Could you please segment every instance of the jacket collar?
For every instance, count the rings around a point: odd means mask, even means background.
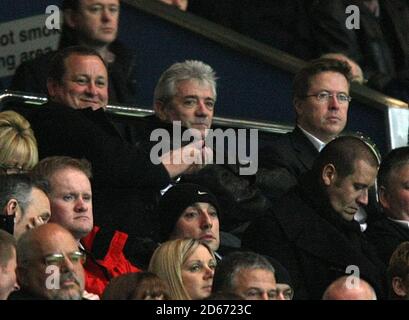
[[[296,156],[299,160],[304,166],[306,170],[310,170],[316,157],[318,156],[319,152],[301,130],[300,128],[296,127],[290,135],[290,140],[294,150],[295,150]]]

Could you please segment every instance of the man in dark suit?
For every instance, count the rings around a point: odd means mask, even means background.
[[[242,240],[242,247],[276,258],[287,268],[294,283],[294,289],[297,299],[321,299],[325,289],[332,281],[345,274],[357,275],[357,272],[375,288],[378,297],[384,297],[384,268],[376,253],[367,241],[354,217],[359,208],[368,204],[368,188],[374,184],[378,166],[378,159],[372,149],[358,137],[347,136],[337,138],[326,145],[314,162],[312,170],[301,180],[300,184],[290,190],[275,207],[271,215],[262,218],[250,225]]]
[[[48,81],[49,103],[28,115],[29,120],[37,138],[40,158],[58,155],[84,158],[91,162],[94,175],[93,179],[95,220],[100,225],[108,224],[117,229],[142,236],[149,236],[155,232],[155,218],[146,214],[144,196],[148,197],[168,185],[173,178],[188,170],[196,168],[196,164],[181,162],[174,151],[163,154],[159,164],[154,164],[145,149],[128,144],[121,137],[107,117],[104,110],[108,100],[108,81],[107,70],[103,60],[94,50],[83,47],[69,47],[57,53],[51,63]],[[201,140],[183,147],[188,152],[202,152],[203,142]]]
[[[296,75],[293,84],[293,102],[296,114],[296,126],[294,130],[260,151],[260,167],[267,170],[261,170],[258,178],[260,186],[272,200],[277,199],[291,187],[297,183],[301,175],[311,168],[315,159],[324,145],[339,135],[345,127],[347,120],[347,114],[350,100],[349,93],[351,75],[349,66],[343,62],[331,59],[319,59],[311,62]],[[268,176],[280,169],[281,173],[276,178],[269,181]]]
[[[385,158],[381,164],[378,177],[379,198],[383,213],[382,218],[370,224],[366,232],[369,239],[375,246],[380,257],[387,266],[392,254],[399,244],[409,240],[409,194],[408,190],[409,180],[409,147],[403,147],[392,150]]]

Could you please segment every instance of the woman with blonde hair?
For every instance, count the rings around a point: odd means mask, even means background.
[[[5,174],[20,173],[31,170],[38,163],[38,152],[36,139],[28,121],[21,115],[13,111],[5,111],[0,113],[0,174]]]
[[[168,282],[171,298],[175,300],[198,300],[207,298],[210,295],[213,281],[214,271],[216,264],[216,259],[211,249],[205,244],[193,239],[176,239],[164,243],[156,249],[150,261],[149,267],[149,271],[154,273],[164,280]]]

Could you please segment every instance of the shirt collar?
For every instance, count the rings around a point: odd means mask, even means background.
[[[303,132],[310,141],[319,152],[323,149],[326,144],[314,136],[310,133],[308,132],[299,125],[298,124],[299,129]]]
[[[388,217],[388,219],[398,224],[407,229],[409,229],[409,221],[403,220],[399,220],[393,219]]]

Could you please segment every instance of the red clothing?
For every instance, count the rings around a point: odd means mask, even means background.
[[[84,246],[85,250],[92,253],[94,257],[87,257],[86,263],[84,264],[85,274],[85,290],[91,293],[94,293],[101,296],[107,284],[111,278],[127,273],[134,272],[140,272],[141,270],[132,264],[125,256],[123,252],[128,236],[127,234],[119,231],[111,232],[110,236],[112,236],[107,248],[101,252],[95,253],[95,248],[98,241],[104,242],[108,239],[101,239],[101,230],[99,227],[95,226],[89,234],[81,240],[82,245]],[[98,250],[101,251],[101,246],[98,246]],[[104,233],[105,238],[108,235]]]

